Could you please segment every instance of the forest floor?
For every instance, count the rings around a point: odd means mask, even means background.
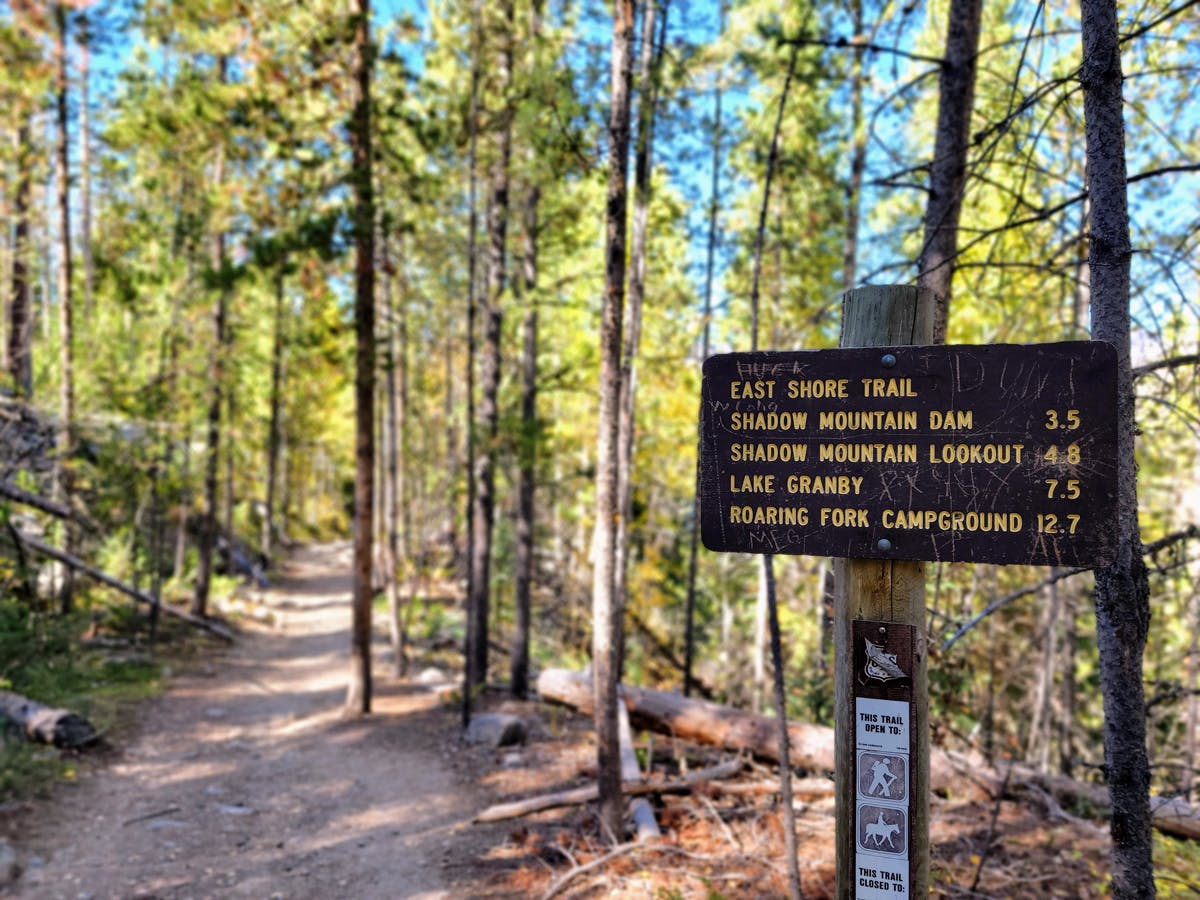
[[[155,898],[457,898],[562,896],[651,898],[656,900],[778,897],[786,894],[779,806],[768,769],[750,769],[740,794],[706,789],[655,801],[664,837],[654,844],[612,846],[600,839],[591,807],[569,807],[490,825],[471,825],[471,817],[498,799],[520,798],[576,786],[594,777],[594,750],[587,721],[563,709],[491,698],[483,705],[521,715],[531,729],[525,745],[499,749],[462,744],[457,707],[423,679],[394,680],[380,640],[373,716],[345,717],[342,707],[348,662],[350,550],[347,544],[304,548],[286,565],[281,585],[260,595],[261,606],[233,647],[174,663],[168,691],[140,706],[128,734],[113,734],[109,751],[81,758],[77,782],[54,789],[51,797],[0,811],[0,837],[15,845],[23,874],[0,897],[144,900]],[[932,891],[945,897],[1105,897],[1108,836],[1093,823],[1024,806],[937,799],[933,809]],[[815,795],[799,803],[798,832],[804,894],[812,898],[833,896],[833,800]],[[649,735],[638,745],[657,773],[667,776],[719,760],[719,751]],[[418,670],[437,660],[431,649],[418,659]]]

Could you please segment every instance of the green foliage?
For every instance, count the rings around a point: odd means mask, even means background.
[[[1179,898],[1196,897],[1200,892],[1200,844],[1193,840],[1175,838],[1155,832],[1154,837],[1154,862],[1157,896],[1164,898]]]

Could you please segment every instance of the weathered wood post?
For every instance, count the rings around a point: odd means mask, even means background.
[[[925,618],[925,566],[923,562],[879,559],[843,559],[836,564],[835,637],[835,713],[837,897],[875,896],[885,892],[899,897],[896,886],[903,885],[907,896],[924,897],[928,891],[929,849],[929,737]],[[933,330],[933,298],[930,292],[909,286],[872,286],[844,292],[841,347],[882,347],[931,343]],[[908,694],[907,735],[891,735],[894,726],[872,723],[888,730],[883,747],[859,750],[855,689],[855,656],[871,638],[883,652],[895,654],[897,649],[907,649],[911,663],[899,666],[911,680],[900,680],[889,690],[883,681],[884,693]],[[888,793],[905,801],[859,803],[861,781],[870,774],[870,766],[858,766],[860,752],[872,765],[882,765],[881,778],[908,779],[907,786],[893,783]],[[876,841],[886,853],[863,859],[862,886],[859,877],[858,830],[873,826],[890,839]],[[895,358],[881,353],[878,373],[863,372],[863,377],[888,377]],[[908,753],[898,757],[886,749],[906,742]],[[908,835],[892,833],[889,826],[906,822]],[[894,880],[901,869],[908,871],[901,881]],[[881,624],[855,627],[855,621]],[[899,771],[898,760],[906,760],[905,771]],[[883,885],[882,889],[866,888],[867,884]],[[907,741],[887,740],[906,736]],[[864,710],[864,716],[880,714]],[[903,699],[883,702],[905,703]]]

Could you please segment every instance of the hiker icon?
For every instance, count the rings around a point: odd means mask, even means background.
[[[890,798],[891,794],[890,789],[893,782],[899,777],[892,773],[890,769],[891,760],[887,757],[875,761],[871,767],[871,774],[872,780],[867,792],[870,795],[877,795]]]
[[[858,759],[858,794],[862,799],[875,798],[901,803],[908,801],[908,761],[905,756],[893,753],[887,753],[860,751]]]

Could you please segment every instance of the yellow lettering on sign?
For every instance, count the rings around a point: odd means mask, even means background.
[[[952,410],[943,412],[934,410],[929,412],[929,428],[932,430],[973,429],[973,411],[958,411]]]
[[[869,527],[869,511],[865,509],[849,509],[837,507],[832,508],[822,507],[819,513],[819,522],[821,526],[844,527]]]
[[[745,525],[809,525],[808,507],[732,505],[729,509],[729,523]]]
[[[729,428],[733,431],[751,431],[758,430],[777,431],[802,430],[807,427],[808,412],[784,412],[733,412],[730,416]]]
[[[860,379],[865,397],[914,397],[919,396],[913,387],[911,378],[865,378]]]
[[[774,493],[775,475],[763,475],[759,474],[738,476],[733,474],[729,475],[730,483],[730,493]]]
[[[827,379],[805,380],[790,379],[787,386],[788,397],[792,399],[813,399],[846,398],[848,394],[848,379]]]
[[[893,444],[871,443],[867,444],[847,443],[826,443],[818,445],[819,461],[851,462],[858,463],[917,463],[917,444]]]
[[[918,426],[918,416],[916,411],[866,411],[858,410],[825,412],[819,413],[819,427],[823,429],[844,431],[867,430],[916,430]]]
[[[789,493],[835,494],[840,495],[859,494],[864,480],[864,476],[829,476],[789,475],[786,481],[786,488]]]
[[[774,380],[765,380],[745,381],[733,380],[730,391],[732,399],[773,399]]]
[[[1020,531],[1023,525],[1023,516],[1015,512],[928,510],[886,509],[881,512],[880,523],[883,528],[913,530],[936,530],[942,532],[982,532],[1011,533]]]
[[[960,444],[949,443],[929,446],[929,463],[983,464],[996,464],[1005,465],[1013,463],[1020,464],[1024,444]]]
[[[731,445],[730,454],[731,462],[803,462],[807,460],[808,445],[803,443],[736,443]]]

